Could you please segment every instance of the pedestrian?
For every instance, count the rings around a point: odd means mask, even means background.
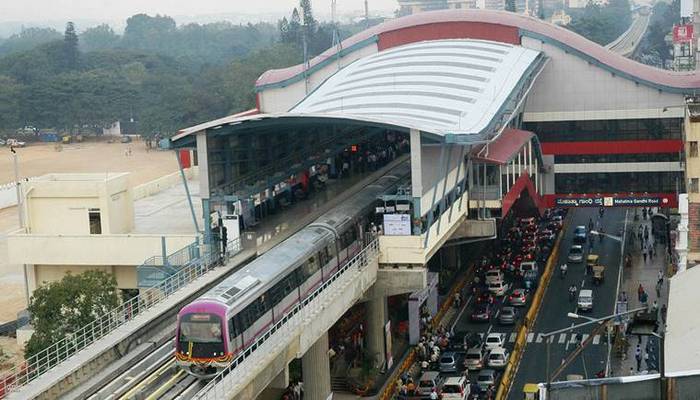
[[[634,368],[635,367],[630,367],[629,375],[631,376],[635,375]]]
[[[644,289],[641,283],[640,282],[638,289],[638,300],[641,301],[641,298],[643,292],[644,294]]]
[[[640,301],[642,304],[642,305],[646,307],[647,305],[648,296],[646,292],[643,292],[641,296]]]
[[[664,276],[663,270],[661,270],[658,272],[658,276],[657,281],[661,283],[663,282]]]
[[[641,370],[641,366],[642,356],[640,347],[638,346],[636,350],[635,359],[636,359],[637,367],[637,371],[639,371]]]
[[[663,304],[661,307],[661,315],[663,323],[665,323],[666,322],[667,308],[666,304]]]
[[[658,303],[655,299],[652,305],[652,311],[656,316],[658,312]]]
[[[647,259],[647,254],[646,250],[644,250],[642,251],[644,262],[645,264]]]
[[[649,353],[647,352],[645,352],[644,357],[645,365],[647,370],[651,370],[654,369],[652,365],[651,366],[652,362],[650,360]]]
[[[652,258],[653,260],[654,250],[653,246],[649,245],[651,246],[648,246],[649,258],[651,262]]]

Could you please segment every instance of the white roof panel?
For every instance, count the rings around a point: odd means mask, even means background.
[[[390,49],[361,59],[337,72],[296,106],[289,111],[288,115],[322,115],[374,121],[417,129],[437,134],[478,134],[487,128],[523,77],[534,64],[540,52],[513,45],[488,41],[467,39],[463,40],[444,40],[420,42]]]

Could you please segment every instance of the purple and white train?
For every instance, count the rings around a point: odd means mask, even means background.
[[[188,373],[203,379],[211,378],[272,325],[279,320],[293,307],[318,287],[356,254],[360,251],[369,222],[369,217],[374,210],[378,196],[387,192],[409,173],[409,162],[403,162],[373,183],[365,187],[346,201],[228,277],[218,285],[180,310],[177,319],[175,350],[176,363]]]

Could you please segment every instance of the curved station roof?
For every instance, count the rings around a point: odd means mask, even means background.
[[[504,43],[468,39],[464,40],[444,40],[420,42],[397,47],[363,58],[340,70],[291,110],[288,114],[307,114],[319,116],[333,116],[371,121],[408,128],[413,128],[443,136],[450,134],[478,134],[488,129],[492,121],[500,112],[503,105],[511,96],[523,78],[537,70],[540,52]]]

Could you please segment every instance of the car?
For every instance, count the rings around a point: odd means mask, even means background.
[[[441,389],[441,395],[443,400],[465,400],[469,397],[470,393],[470,385],[468,380],[463,376],[458,377],[450,377],[446,379]]]
[[[537,287],[539,278],[538,272],[534,270],[529,270],[531,271],[526,271],[523,275],[523,282],[525,286],[526,289],[533,290]]]
[[[516,316],[515,307],[503,307],[500,311],[498,318],[498,322],[502,325],[511,325],[515,323],[517,317]]]
[[[431,392],[435,389],[439,389],[443,381],[443,377],[436,371],[427,371],[422,374],[418,382],[417,389],[418,395],[422,397],[429,397]]]
[[[508,361],[509,355],[508,351],[502,347],[492,349],[489,353],[488,359],[487,363],[489,368],[496,368],[500,369],[505,367]]]
[[[496,377],[496,371],[492,369],[482,369],[477,376],[477,383],[481,392],[485,392],[490,386],[495,385]]]
[[[510,286],[506,283],[502,281],[498,282],[493,282],[488,285],[489,292],[498,297],[505,295],[509,287]]]
[[[505,335],[501,333],[489,333],[484,341],[484,347],[488,350],[499,347],[503,347],[505,343]]]
[[[446,352],[442,354],[439,360],[439,368],[440,372],[446,373],[455,372],[459,372],[459,364],[460,366],[459,359],[459,354],[455,352]]]
[[[503,273],[498,269],[492,269],[488,271],[487,271],[485,275],[485,280],[487,284],[489,284],[495,282],[501,282],[504,280],[503,277]]]
[[[536,262],[534,261],[526,261],[521,263],[518,267],[518,271],[521,275],[528,271],[538,271],[538,266]]]
[[[512,306],[525,306],[527,301],[527,295],[525,289],[519,288],[514,289],[508,297],[508,303]]]
[[[570,248],[569,253],[567,259],[569,262],[576,263],[581,263],[583,260],[583,247],[580,245],[574,245]]]
[[[489,304],[493,304],[495,300],[493,294],[487,291],[483,291],[477,296],[476,301],[477,304],[484,304],[488,303]]]
[[[578,310],[585,311],[589,311],[593,309],[593,291],[589,289],[581,289],[578,296],[577,306]]]
[[[466,352],[463,364],[467,370],[477,370],[483,368],[485,364],[485,351],[480,347],[471,348]]]
[[[574,235],[573,242],[578,244],[582,244],[586,243],[587,239],[587,231],[585,226],[582,225],[578,226],[574,229]]]
[[[481,322],[488,322],[490,319],[491,309],[491,305],[488,303],[478,304],[471,315],[471,320]]]

